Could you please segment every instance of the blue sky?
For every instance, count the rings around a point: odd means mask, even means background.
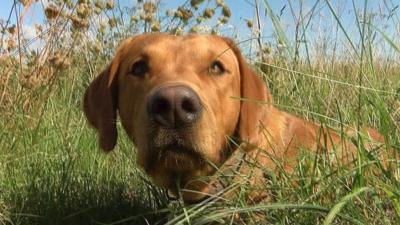
[[[242,18],[251,19],[254,14],[254,6],[252,2],[254,0],[226,0],[225,2],[230,6],[233,13],[234,17],[232,17],[232,23],[238,25],[236,24],[244,23]],[[37,23],[41,23],[43,20],[43,7],[39,0],[39,3],[35,3],[31,8],[27,16],[25,21],[27,25]],[[2,1],[0,9],[0,19],[7,20],[11,8],[13,4],[13,0],[0,0]],[[176,9],[180,5],[187,1],[169,0],[163,0],[162,5],[167,9]],[[279,1],[271,1],[272,7],[278,10],[284,6],[286,2],[277,0]],[[135,0],[120,0],[121,4],[126,5],[130,5]],[[11,18],[13,23],[15,23],[15,14],[13,14]],[[22,11],[22,7],[20,10]]]
[[[254,4],[254,0],[224,0],[230,7],[233,13],[230,23],[239,29],[243,29],[245,25],[244,19],[253,19],[255,13]],[[294,24],[292,14],[291,14],[289,2],[291,2],[294,11],[298,11],[298,4],[299,0],[267,0],[275,14],[279,14],[283,8],[281,19],[282,24],[289,29],[293,29],[290,26]],[[341,20],[345,26],[350,26],[355,23],[355,19],[352,5],[352,1],[342,0],[330,0],[331,4],[341,15]],[[25,25],[30,25],[43,22],[43,3],[46,4],[47,0],[41,0],[32,6],[26,16],[24,22]],[[389,11],[390,9],[385,7],[385,3],[394,8],[400,4],[400,0],[368,0],[369,11],[378,13],[384,11]],[[1,0],[0,15],[0,19],[5,20],[7,19],[14,1],[12,0]],[[261,10],[263,32],[269,33],[272,28],[269,20],[265,16],[263,4],[263,0],[258,0]],[[162,3],[166,9],[173,9],[187,1],[185,0],[163,0]],[[326,3],[326,0],[321,0],[318,7],[318,12],[323,15],[321,16],[328,17],[332,16]],[[357,8],[360,12],[363,8],[364,0],[354,0]],[[310,8],[317,0],[304,1],[304,8]],[[120,0],[121,4],[126,5],[133,4],[134,0]],[[10,23],[15,24],[15,15],[13,12]],[[400,15],[398,7],[395,11],[398,17]],[[19,3],[19,10],[22,11],[22,7]]]
[[[252,19],[255,11],[251,0],[226,0],[225,2],[230,6],[233,13],[230,23],[239,29],[245,29],[245,24],[244,19]],[[47,1],[40,1],[37,3],[35,3],[31,6],[24,19],[24,25],[27,27],[37,24],[43,23],[44,19],[43,9],[43,5],[46,5]],[[8,18],[11,9],[13,5],[14,0],[1,0],[0,15],[0,19],[5,20]],[[163,8],[168,9],[176,9],[180,5],[187,1],[169,0],[163,0],[162,3]],[[271,1],[274,8],[278,9],[283,7],[285,3],[284,1]],[[120,0],[121,4],[125,5],[129,5],[133,4],[134,0]],[[16,23],[15,17],[16,18],[14,11],[11,17],[11,25]],[[18,4],[18,10],[22,12],[23,10],[21,4]]]
[[[255,10],[253,0],[224,0],[230,7],[233,15],[230,20],[230,27],[234,27],[235,31],[240,30],[242,34],[247,33],[250,37],[251,33],[249,29],[247,29],[245,19],[253,19],[255,14]],[[48,1],[40,0],[39,2],[32,5],[24,18],[23,25],[24,23],[23,30],[24,34],[30,38],[35,36],[34,24],[40,24],[44,22],[44,16],[43,9],[47,2]],[[1,0],[2,1],[0,9],[0,19],[5,20],[8,18],[11,9],[13,5],[14,0]],[[187,0],[161,0],[161,6],[165,9],[175,9]],[[286,1],[281,1],[271,1],[273,9],[279,11],[286,3]],[[123,5],[131,6],[135,0],[120,0],[120,3]],[[16,24],[16,19],[15,12],[13,12],[11,18],[11,24]],[[21,4],[18,4],[18,9],[21,13],[23,9]],[[203,4],[203,5],[207,5],[207,0]],[[215,5],[214,1],[212,1],[211,5]],[[228,29],[227,35],[230,34]],[[264,26],[267,24],[261,24]],[[232,28],[232,33],[234,32]]]
[[[310,41],[317,42],[319,32],[326,34],[339,35],[339,40],[346,39],[342,32],[337,32],[338,24],[329,8],[329,3],[338,15],[343,26],[349,34],[350,38],[356,42],[359,36],[358,29],[356,25],[355,12],[352,3],[354,1],[346,0],[304,0],[303,13],[306,14],[317,1],[318,3],[316,9],[307,34]],[[399,8],[400,0],[354,0],[356,7],[356,11],[361,14],[366,1],[368,4],[368,12],[375,15],[372,22],[380,29],[397,40],[397,37],[400,31],[400,15]],[[230,7],[232,12],[232,16],[230,20],[226,35],[234,34],[238,32],[241,39],[245,39],[251,36],[250,30],[246,28],[245,19],[254,19],[255,12],[254,5],[254,0],[224,0]],[[295,18],[299,11],[299,4],[300,0],[265,0],[270,4],[274,14],[279,15],[281,25],[289,40],[294,40]],[[32,6],[25,17],[23,31],[28,36],[34,36],[34,32],[33,25],[44,21],[43,14],[43,4],[46,4],[47,0],[41,0]],[[271,42],[273,45],[276,40],[273,35],[275,30],[271,21],[265,14],[264,0],[258,0],[260,5],[261,25],[261,30],[266,42]],[[1,0],[0,15],[0,19],[6,20],[9,14],[14,1],[12,0]],[[187,0],[162,0],[162,7],[166,9],[175,9]],[[122,5],[132,5],[135,0],[120,0]],[[15,24],[15,14],[13,13],[11,19],[11,24]],[[20,12],[23,7],[18,3]],[[295,12],[296,16],[293,16],[291,9]],[[334,38],[329,36],[325,38]]]

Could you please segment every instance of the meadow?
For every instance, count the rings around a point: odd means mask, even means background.
[[[208,224],[212,222],[226,224],[400,224],[400,81],[400,3],[392,0],[364,1],[312,1],[288,0],[280,11],[275,10],[271,0],[247,1],[255,8],[248,18],[241,18],[242,28],[235,28],[232,21],[236,12],[231,7],[236,1],[209,0],[185,1],[178,8],[166,8],[162,1],[132,1],[123,4],[118,1],[57,0],[32,2],[19,0],[13,3],[10,9],[10,17],[1,19],[0,75],[0,224]],[[179,200],[170,200],[165,190],[155,187],[141,169],[136,166],[135,148],[118,123],[119,137],[116,150],[105,154],[99,149],[96,133],[88,124],[82,110],[83,95],[86,87],[110,61],[119,42],[130,35],[160,31],[180,35],[190,33],[214,33],[234,39],[270,89],[276,107],[332,128],[340,132],[348,128],[356,130],[367,125],[376,128],[385,138],[385,143],[373,152],[367,152],[362,145],[369,138],[357,135],[352,141],[359,146],[357,159],[351,167],[331,164],[324,158],[304,153],[299,161],[294,174],[273,174],[264,184],[271,194],[267,202],[248,204],[245,197],[251,189],[251,185],[242,185],[235,199],[218,200],[212,198],[200,204],[185,205]],[[30,39],[24,38],[19,28],[25,23],[24,14],[35,4],[40,4],[44,17],[44,22],[35,26],[36,36]],[[376,156],[376,151],[385,156],[386,163]]]

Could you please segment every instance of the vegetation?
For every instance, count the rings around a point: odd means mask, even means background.
[[[248,1],[259,11],[242,20],[243,26],[230,33],[225,31],[236,13],[223,0],[187,1],[175,9],[165,9],[163,2],[143,0],[120,5],[117,1],[53,0],[49,3],[18,0],[9,11],[18,18],[14,25],[8,17],[1,22],[0,95],[0,224],[206,224],[213,221],[237,224],[400,224],[400,138],[399,134],[400,122],[400,20],[399,5],[392,0],[372,1],[348,1],[351,16],[344,15],[339,3],[328,1],[310,1],[307,6],[302,0],[288,0],[281,12],[272,11],[270,0]],[[236,198],[217,201],[212,198],[201,204],[188,206],[179,201],[170,201],[166,192],[152,185],[144,173],[136,166],[134,146],[127,140],[121,127],[117,148],[108,155],[99,151],[95,131],[88,126],[82,112],[82,96],[89,83],[108,63],[121,39],[135,34],[158,31],[169,32],[177,35],[200,32],[228,35],[235,40],[263,78],[273,94],[276,107],[337,129],[351,128],[356,131],[363,126],[375,126],[385,137],[385,146],[379,149],[380,153],[387,156],[388,168],[381,166],[383,162],[359,145],[359,157],[352,167],[332,166],[325,158],[305,154],[300,158],[295,174],[272,174],[263,187],[271,193],[267,201],[250,205],[244,196],[253,188],[249,185],[242,185]],[[24,22],[24,13],[34,4],[42,4],[46,22],[36,25],[37,36],[33,39],[24,39],[20,28]],[[272,25],[272,37],[264,38],[260,24],[265,22]],[[284,10],[292,17],[291,24],[294,29],[286,30],[282,16]],[[347,28],[345,22],[353,22],[356,33]],[[365,137],[357,136],[354,143],[366,141]],[[35,49],[29,48],[35,43],[40,46]]]

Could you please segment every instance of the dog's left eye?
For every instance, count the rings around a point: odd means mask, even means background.
[[[144,77],[149,70],[149,68],[147,64],[144,60],[142,60],[135,62],[132,66],[131,70],[131,74],[138,77]]]
[[[222,75],[225,71],[225,69],[221,62],[217,61],[215,61],[210,65],[209,70],[209,74],[216,75]]]

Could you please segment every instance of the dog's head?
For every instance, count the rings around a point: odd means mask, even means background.
[[[117,140],[116,117],[118,111],[123,127],[138,150],[138,162],[158,185],[174,191],[179,177],[181,187],[207,192],[207,186],[194,178],[212,174],[217,166],[223,163],[229,150],[229,137],[235,136],[246,142],[257,145],[259,129],[258,125],[268,106],[259,104],[253,101],[270,102],[270,97],[262,81],[256,76],[245,62],[238,49],[230,39],[208,35],[175,36],[164,34],[145,34],[127,39],[122,43],[110,65],[92,82],[86,92],[84,102],[84,110],[89,122],[98,130],[101,149],[108,151],[113,149]],[[203,196],[187,192],[183,197],[188,201],[199,199]]]

